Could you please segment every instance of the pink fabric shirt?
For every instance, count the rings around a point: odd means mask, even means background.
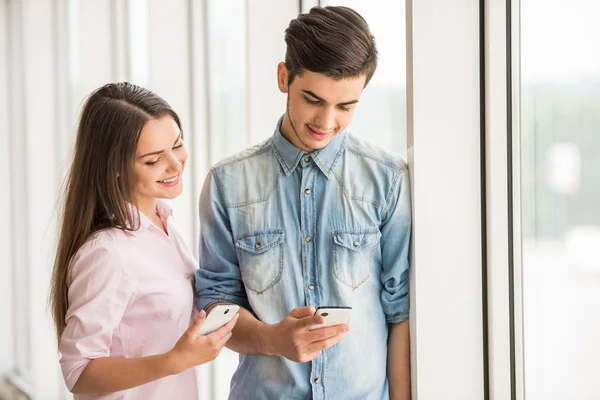
[[[117,357],[132,358],[160,354],[169,351],[188,327],[194,314],[194,274],[197,267],[196,261],[173,225],[171,209],[163,202],[158,202],[157,210],[168,231],[168,235],[141,213],[140,229],[134,232],[113,228],[95,233],[81,248],[74,257],[68,280],[68,294],[69,306],[66,316],[66,328],[60,340],[59,350],[62,355],[60,362],[66,385],[71,390],[84,369],[91,360],[102,357]],[[196,370],[192,368],[180,374],[166,377],[132,389],[104,395],[75,395],[75,399],[198,399],[198,387]]]

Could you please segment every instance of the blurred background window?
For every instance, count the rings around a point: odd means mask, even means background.
[[[522,271],[525,384],[526,400],[567,399],[591,400],[600,398],[600,381],[597,374],[600,357],[600,314],[597,310],[600,303],[600,181],[600,73],[600,25],[598,21],[600,2],[593,0],[520,0],[520,73],[521,77],[520,100],[522,227]]]

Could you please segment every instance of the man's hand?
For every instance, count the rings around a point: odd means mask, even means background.
[[[343,339],[348,331],[350,326],[343,324],[309,331],[309,327],[325,322],[321,315],[315,315],[315,308],[310,306],[293,309],[280,323],[272,325],[270,331],[270,339],[274,354],[286,357],[290,360],[303,363],[310,361],[319,356],[322,350],[329,348]]]

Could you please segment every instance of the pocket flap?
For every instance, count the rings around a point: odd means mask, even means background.
[[[261,254],[278,245],[282,244],[284,240],[284,232],[280,230],[271,230],[273,231],[260,232],[250,235],[238,236],[236,243],[236,247],[255,254]]]
[[[379,241],[380,234],[378,230],[371,231],[366,231],[344,232],[338,231],[333,233],[333,237],[334,241],[337,245],[342,246],[351,250],[356,251],[360,251],[373,246]]]

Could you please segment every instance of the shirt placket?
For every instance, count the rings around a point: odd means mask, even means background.
[[[320,291],[318,285],[316,266],[315,248],[316,244],[315,229],[315,189],[314,185],[316,178],[315,174],[319,172],[310,156],[306,155],[301,160],[302,173],[301,188],[301,228],[304,236],[303,251],[303,268],[306,304],[311,305],[317,308],[321,302],[319,297]],[[310,378],[312,387],[313,399],[320,399],[324,398],[322,377],[323,369],[323,357],[322,355],[312,360],[311,365],[312,365]]]
[[[194,280],[194,274],[187,271],[187,265],[182,254],[181,253],[179,248],[176,243],[175,232],[168,234],[161,229],[153,225],[149,228],[156,230],[161,240],[165,245],[169,254],[175,254],[178,261],[180,261],[175,263],[182,267],[172,272],[184,279],[192,285],[192,292],[195,293]],[[163,220],[163,224],[168,227],[168,220]]]

